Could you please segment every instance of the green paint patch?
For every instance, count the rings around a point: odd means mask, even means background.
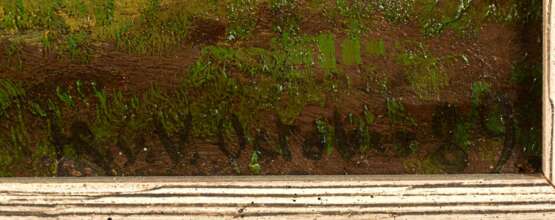
[[[485,120],[485,127],[487,131],[496,136],[499,136],[504,134],[505,130],[505,124],[500,105],[496,103],[496,104],[490,106],[491,108]]]
[[[103,26],[112,24],[115,14],[115,0],[104,0],[102,1],[98,1],[101,2],[96,4],[98,4],[96,8],[96,21],[98,25],[102,25]],[[77,12],[82,12],[79,14],[81,14],[86,10],[85,5],[81,3],[80,5],[76,5]]]
[[[474,82],[472,86],[472,109],[471,116],[474,121],[481,119],[483,120],[481,122],[486,132],[494,136],[500,136],[504,134],[505,130],[505,120],[503,113],[503,107],[504,103],[500,103],[502,99],[494,94],[492,94],[491,89],[489,84],[484,82],[478,81],[480,82]]]
[[[249,168],[252,173],[257,175],[261,173],[262,169],[262,167],[259,162],[260,152],[256,151],[253,151],[251,155],[249,166]]]
[[[10,80],[8,80],[0,79],[0,116],[3,116],[8,108],[18,100],[16,99],[25,95],[25,90],[18,84]]]
[[[472,0],[460,0],[458,1],[448,1],[440,3],[437,1],[429,2],[424,6],[425,10],[422,11],[423,29],[424,34],[431,36],[439,34],[448,28],[460,32],[471,29],[475,21],[474,17],[478,18],[481,16],[473,15],[469,15],[471,11],[472,13],[476,12],[470,10],[472,5]]]
[[[481,81],[476,81],[478,82],[473,82],[471,88],[471,102],[472,106],[471,119],[473,120],[477,120],[478,118],[479,113],[479,109],[478,109],[480,105],[483,101],[486,95],[488,95],[491,91],[491,87],[489,83]]]
[[[325,70],[331,72],[333,72],[337,70],[336,62],[336,52],[334,35],[330,34],[322,34],[317,37],[318,45],[320,52],[320,66]]]
[[[415,0],[378,0],[373,2],[374,6],[380,11],[384,14],[384,16],[388,21],[396,23],[407,23],[411,17],[414,13],[413,9],[415,4]]]
[[[413,118],[408,115],[407,114],[404,106],[401,102],[400,100],[393,98],[387,98],[386,101],[386,105],[387,115],[390,120],[394,123],[406,122],[410,124],[411,125],[415,125],[416,123]]]
[[[441,90],[448,85],[448,76],[443,70],[439,59],[430,54],[421,44],[418,49],[410,50],[406,50],[398,56],[398,63],[402,65],[407,80],[418,97],[425,100],[438,99],[440,90]]]
[[[480,104],[482,100],[484,95],[488,94],[491,90],[491,87],[489,83],[481,81],[478,81],[473,83],[471,88],[472,92],[472,104],[476,106]]]
[[[347,32],[349,37],[357,37],[367,30],[365,20],[371,17],[372,11],[372,5],[363,0],[336,0],[336,9],[338,13],[342,17],[342,21],[346,24],[347,28],[346,32]]]
[[[366,50],[369,55],[374,56],[384,56],[386,51],[385,46],[385,42],[381,39],[377,40],[369,40],[367,43]]]
[[[324,147],[325,151],[328,156],[332,154],[333,153],[335,140],[334,130],[333,126],[329,125],[325,120],[320,119],[316,120],[315,125],[317,131],[319,135],[321,144],[325,146]]]
[[[342,56],[343,63],[346,65],[358,65],[362,64],[361,53],[361,47],[360,38],[356,37],[356,38],[345,38],[341,44]]]
[[[314,38],[310,36],[299,36],[287,33],[283,33],[280,37],[277,37],[271,40],[275,47],[284,52],[284,56],[282,60],[286,60],[295,65],[301,65],[299,64],[308,65],[312,65],[314,62],[313,45],[314,47]],[[280,55],[279,51],[275,51],[273,56],[278,56]]]
[[[73,98],[70,93],[66,90],[59,87],[56,88],[56,93],[59,99],[65,103],[68,106],[73,107],[71,108],[75,107],[75,102]]]
[[[89,46],[88,46],[90,42],[90,37],[88,33],[81,31],[80,32],[72,33],[67,36],[66,41],[66,46],[65,44],[66,51],[69,55],[72,60],[81,62],[85,63],[89,61],[90,60],[91,52]]]
[[[270,0],[270,4],[271,10],[275,20],[272,23],[273,31],[277,33],[281,36],[292,35],[297,35],[300,29],[300,24],[302,19],[299,8],[300,8],[300,2],[295,0]]]
[[[470,124],[462,122],[458,122],[453,132],[453,139],[454,143],[466,152],[470,152],[470,147],[472,143],[470,140],[471,140],[470,132],[471,126]]]
[[[158,13],[159,7],[155,3],[151,3],[143,11],[141,16],[137,19],[125,22],[114,24],[113,33],[109,37],[116,41],[116,45],[121,49],[126,50],[131,53],[158,55],[176,48],[184,41],[190,28],[190,14],[186,11],[182,5],[177,5],[168,12],[166,16],[162,16]]]
[[[227,18],[230,22],[230,26],[228,30],[227,40],[236,40],[244,38],[248,36],[256,26],[256,20],[252,18],[256,16],[256,0],[232,0],[230,4],[228,4],[228,9]]]
[[[299,48],[291,50],[289,53],[291,55],[290,58],[292,60],[292,64],[300,64],[309,65],[313,64],[313,55],[312,51],[311,51],[306,48],[299,47]]]
[[[364,105],[363,110],[363,114],[365,121],[366,125],[368,125],[368,126],[373,124],[375,120],[375,115],[369,110],[367,105]]]

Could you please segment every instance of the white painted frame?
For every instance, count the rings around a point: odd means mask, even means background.
[[[0,178],[0,219],[192,219],[231,219],[241,217],[247,219],[532,219],[555,219],[555,190],[552,185],[554,179],[555,137],[555,74],[550,71],[555,68],[555,57],[550,56],[555,50],[555,36],[551,31],[555,29],[552,0],[544,0],[543,129],[543,174],[533,175],[445,175],[423,176],[416,175],[364,176],[303,176],[225,177],[105,177],[83,178]]]

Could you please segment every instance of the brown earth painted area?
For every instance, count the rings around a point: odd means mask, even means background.
[[[540,145],[541,122],[541,75],[541,20],[501,21],[490,17],[471,21],[469,27],[447,26],[439,34],[426,34],[422,29],[422,15],[403,21],[394,21],[376,7],[359,21],[364,28],[356,35],[360,48],[346,53],[343,44],[353,37],[352,19],[333,10],[335,1],[300,1],[282,9],[268,1],[259,1],[252,9],[252,17],[239,25],[253,27],[243,36],[231,40],[235,22],[228,14],[189,15],[187,35],[159,54],[135,53],[110,41],[91,40],[86,46],[87,61],[71,59],[63,52],[48,51],[39,43],[24,40],[15,56],[9,52],[14,38],[32,35],[32,30],[5,34],[0,49],[0,79],[15,82],[25,90],[25,95],[16,97],[0,116],[0,139],[5,152],[15,152],[16,142],[26,143],[20,157],[14,156],[1,173],[6,176],[167,175],[274,175],[448,173],[539,173]],[[269,52],[271,67],[276,67],[276,43],[286,32],[275,29],[291,16],[298,29],[287,34],[309,38],[310,63],[293,63],[283,70],[284,75],[311,74],[307,77],[285,78],[261,73],[267,70],[247,67],[236,58],[223,58],[215,52],[207,52],[206,48],[222,48],[239,52],[243,48],[260,48]],[[333,36],[334,70],[326,69],[321,58],[327,56],[323,36]],[[114,110],[117,91],[122,93],[125,113],[118,113]],[[158,14],[171,14],[172,1],[162,1]],[[12,130],[25,123],[22,140],[14,141]],[[484,8],[490,1],[473,1],[469,10]],[[346,54],[360,53],[360,62],[349,63]],[[206,79],[206,68],[224,75]],[[100,89],[107,94],[107,110],[103,110]],[[32,108],[33,102],[44,110],[43,116]],[[295,113],[280,113],[297,105]],[[249,62],[261,63],[264,58],[250,58]],[[370,47],[377,42],[383,43],[383,49]],[[140,97],[133,111],[132,97]],[[37,154],[38,146],[51,153]],[[352,11],[356,1],[347,1]],[[195,72],[195,65],[203,66],[202,70]],[[214,8],[227,8],[231,2]],[[461,16],[475,16],[468,11]],[[61,91],[68,91],[71,101]],[[199,85],[199,79],[207,81]]]

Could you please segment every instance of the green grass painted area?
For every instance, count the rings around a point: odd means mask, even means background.
[[[332,72],[337,70],[336,50],[335,43],[335,38],[333,34],[322,34],[318,36],[318,46],[320,53],[320,67],[328,71]]]
[[[374,56],[384,56],[386,52],[385,43],[382,39],[376,40],[372,39],[370,40],[369,40],[366,46],[366,50],[369,55]]]
[[[342,41],[341,46],[342,60],[345,65],[358,65],[362,64],[361,53],[361,44],[360,40],[357,36],[356,38],[347,38]]]
[[[421,45],[415,49],[408,49],[399,55],[397,59],[400,65],[404,67],[405,76],[415,93],[422,99],[435,99],[439,98],[441,90],[447,86],[449,81],[446,73],[445,73],[440,60],[431,54]]]
[[[528,27],[541,20],[541,0],[484,1],[461,0],[447,1],[423,0],[307,0],[0,0],[0,176],[36,175],[45,176],[68,175],[60,172],[68,161],[94,170],[95,175],[141,175],[150,165],[167,170],[156,175],[173,175],[184,170],[189,171],[199,164],[218,163],[218,168],[198,175],[204,175],[223,170],[221,174],[282,174],[306,167],[317,173],[340,172],[376,172],[366,161],[373,157],[398,162],[404,166],[391,166],[396,172],[447,173],[464,168],[461,164],[474,152],[490,164],[498,156],[481,142],[494,143],[497,148],[503,147],[504,140],[514,140],[515,146],[524,146],[523,158],[537,158],[541,153],[541,114],[531,114],[528,108],[540,113],[541,71],[537,65],[509,60],[489,45],[478,45],[486,34],[505,36],[509,28]],[[208,159],[199,153],[197,147],[211,145],[220,157]],[[510,55],[525,60],[534,56],[534,52]],[[452,75],[467,71],[469,76],[457,77]],[[532,44],[538,40],[531,38],[523,41]]]

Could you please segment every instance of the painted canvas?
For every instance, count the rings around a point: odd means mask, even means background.
[[[123,176],[176,175],[283,175],[362,174],[513,173],[539,173],[541,161],[542,0],[155,0],[0,0],[0,176]]]

